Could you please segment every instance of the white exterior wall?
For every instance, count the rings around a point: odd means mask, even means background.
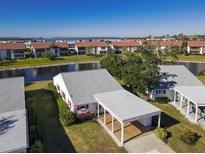
[[[0,58],[4,58],[7,57],[7,50],[0,50]]]
[[[57,92],[63,91],[65,95],[65,100],[64,100],[67,104],[67,100],[69,100],[71,104],[70,109],[71,111],[75,113],[74,106],[73,102],[69,93],[68,92],[64,82],[62,78],[61,74],[58,75],[53,78],[53,83],[57,88],[57,84],[60,88],[60,91]]]
[[[197,47],[197,49],[192,49],[192,47],[188,46],[187,47],[187,52],[190,54],[199,54],[203,55],[201,54],[205,53],[203,50],[204,50],[204,47]]]
[[[156,91],[157,89],[153,90],[152,91],[150,94],[150,98],[153,99],[162,97],[166,97],[172,101],[174,98],[174,91],[169,89],[158,89],[161,90],[166,90],[166,92],[164,95],[163,93],[157,94]]]
[[[152,124],[152,116],[150,117],[145,117],[138,120],[142,125],[147,126],[151,126]]]

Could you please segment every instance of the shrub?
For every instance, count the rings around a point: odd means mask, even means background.
[[[188,128],[184,128],[183,133],[183,135],[181,135],[181,140],[186,143],[190,145],[195,145],[201,136],[197,134],[197,133],[192,131],[192,130]]]
[[[32,153],[43,153],[43,145],[41,141],[40,140],[36,140],[35,142],[30,148],[29,152]]]
[[[169,137],[169,133],[166,129],[162,128],[159,128],[159,127],[154,130],[155,135],[161,139],[166,143],[167,143]]]
[[[156,98],[155,101],[161,104],[165,104],[170,102],[170,100],[166,97],[158,97],[160,98]]]
[[[56,59],[56,55],[52,52],[50,51],[46,51],[43,53],[43,57],[48,58],[50,60],[55,60]]]
[[[36,127],[37,126],[34,125],[30,126],[30,131],[31,133],[35,133],[36,131]]]
[[[75,115],[71,112],[68,106],[59,96],[54,86],[52,85],[54,84],[49,84],[48,87],[53,97],[57,103],[59,111],[59,116],[61,120],[63,125],[65,126],[69,126],[75,123],[76,123],[76,119]]]
[[[199,75],[205,75],[205,71],[202,71],[197,74]]]

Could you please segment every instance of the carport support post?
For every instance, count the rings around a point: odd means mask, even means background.
[[[104,124],[106,124],[106,111],[104,107]]]
[[[190,100],[188,99],[187,112],[188,117],[189,115],[189,110],[190,106],[189,108],[190,104]]]
[[[176,102],[176,90],[174,90],[174,105]]]
[[[112,114],[112,130],[111,130],[113,134],[114,130],[114,118]]]
[[[180,111],[182,107],[183,98],[182,94],[179,95],[181,95],[180,102]]]
[[[158,127],[160,127],[161,117],[161,111],[158,116]]]
[[[99,119],[99,103],[97,103],[97,115]]]
[[[121,122],[121,143],[124,144],[124,124],[125,123]]]
[[[195,122],[199,121],[198,120],[198,116],[197,118],[198,114],[198,106],[196,104],[196,108],[195,111],[196,109],[195,118]]]

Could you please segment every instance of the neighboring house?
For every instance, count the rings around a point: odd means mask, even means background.
[[[190,54],[202,54],[200,55],[205,54],[205,41],[188,41],[187,52]]]
[[[158,49],[158,48],[162,50],[166,48],[173,47],[181,47],[182,45],[182,41],[146,41],[148,45],[149,45],[157,49]]]
[[[154,90],[152,90],[150,94],[149,93],[150,97],[151,98],[153,99],[161,97],[166,97],[170,99],[172,102],[174,99],[174,88],[177,86],[201,86],[204,84],[194,76],[185,66],[181,65],[160,65],[160,74],[161,78],[159,83],[158,86],[156,86]]]
[[[52,52],[57,56],[61,56],[68,55],[69,53],[68,48],[68,44],[65,42],[32,42],[31,46],[31,50],[32,50],[35,57],[42,57],[43,53],[47,51],[51,51]],[[56,46],[55,48],[51,46],[55,45]]]
[[[0,79],[0,111],[0,153],[7,152],[12,152],[19,153],[26,152],[29,145],[29,139],[28,141],[29,136],[28,131],[27,114],[25,104],[24,80],[24,78],[22,77],[18,77],[16,78],[12,78]]]
[[[96,42],[87,41],[85,42],[76,42],[76,50],[78,54],[83,54],[87,52],[87,53],[97,55],[102,55],[107,54],[108,48],[108,44],[105,42],[100,42],[94,41]]]
[[[121,53],[122,50],[125,49],[128,51],[133,52],[137,50],[140,45],[140,43],[134,40],[129,40],[131,41],[115,41],[111,42],[111,48],[115,50],[115,53]]]
[[[54,77],[53,79],[54,85],[55,85],[58,92],[62,96],[63,100],[67,103],[73,113],[78,114],[85,112],[89,112],[93,114],[96,114],[96,101],[94,97],[95,94],[99,93],[112,91],[117,90],[121,90],[123,89],[119,83],[109,74],[107,70],[103,69],[98,69],[100,70],[94,70],[84,71],[65,73],[61,73]]]
[[[69,54],[77,54],[77,46],[76,48],[75,42],[67,42],[68,44],[68,48]]]
[[[5,58],[7,57],[13,59],[18,59],[25,58],[25,56],[26,48],[24,43],[0,43],[0,58]]]

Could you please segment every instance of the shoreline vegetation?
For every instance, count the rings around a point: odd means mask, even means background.
[[[58,57],[54,60],[50,60],[47,58],[25,59],[13,60],[9,61],[6,63],[2,65],[0,65],[0,71],[9,70],[22,69],[31,68],[46,67],[53,66],[57,66],[71,64],[89,63],[100,62],[103,56],[97,56],[91,55],[93,56],[83,55],[71,55],[73,56],[68,56]]]
[[[47,58],[28,59],[22,59],[11,61],[2,65],[0,65],[0,71],[11,70],[22,69],[31,68],[46,67],[53,66],[57,66],[71,64],[90,63],[97,63],[101,61],[103,57],[104,56],[97,56],[79,55],[73,55],[69,56],[58,57],[54,60],[50,60]],[[183,55],[179,55],[179,61],[177,62],[181,62],[200,63],[205,63],[205,56],[201,55],[191,55],[187,56]],[[171,61],[170,60],[168,57],[167,62]]]

